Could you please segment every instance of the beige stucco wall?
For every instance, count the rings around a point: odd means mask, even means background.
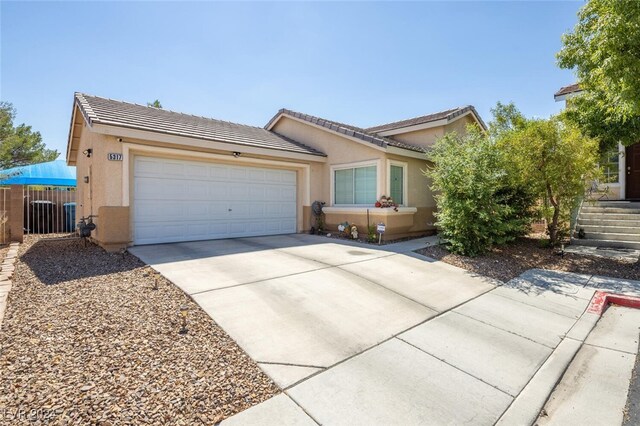
[[[301,169],[309,167],[310,161],[284,159],[275,156],[243,154],[241,163],[232,156],[229,151],[217,149],[206,149],[141,139],[126,138],[124,143],[118,141],[118,136],[92,132],[88,127],[84,126],[80,136],[78,154],[76,161],[77,173],[77,218],[90,215],[98,215],[93,219],[96,224],[96,229],[92,235],[95,241],[108,250],[116,250],[131,243],[133,239],[133,226],[131,218],[135,207],[133,196],[134,172],[133,168],[136,156],[147,156],[250,166],[269,168],[296,170],[298,186],[297,191],[299,224],[298,231],[309,230],[303,210],[303,202],[306,198],[306,177]],[[109,152],[123,154],[123,161],[111,161],[107,160]],[[265,164],[264,161],[285,161],[287,165],[277,165]],[[82,152],[90,147],[93,151],[91,158],[87,158]],[[84,176],[90,176],[89,184],[84,182]],[[223,158],[208,158],[212,155],[221,155]],[[128,185],[122,181],[128,174]],[[171,148],[172,153],[160,152]],[[128,192],[128,197],[123,195],[123,189]],[[126,229],[127,237],[123,234]]]
[[[419,130],[405,133],[397,134],[390,136],[389,137],[397,140],[415,145],[427,147],[432,146],[438,138],[444,135],[444,127],[442,126],[437,127]]]
[[[243,155],[243,165],[261,167],[296,169],[298,174],[299,231],[307,231],[313,224],[309,204],[315,200],[321,200],[331,206],[331,166],[370,161],[375,161],[378,166],[378,197],[389,192],[387,177],[389,160],[407,163],[407,197],[405,205],[418,208],[409,224],[407,216],[387,217],[389,228],[388,237],[415,234],[433,230],[435,201],[429,188],[430,182],[421,172],[427,167],[426,158],[413,158],[395,154],[389,154],[365,141],[356,141],[284,116],[276,125],[273,130],[278,133],[317,149],[327,154],[327,161],[284,160],[276,156],[254,155]],[[99,215],[94,220],[97,226],[94,237],[105,248],[114,249],[132,240],[132,225],[131,216],[135,208],[133,197],[133,164],[137,155],[148,155],[159,157],[238,164],[228,152],[218,149],[205,149],[149,140],[127,138],[125,144],[118,141],[116,136],[93,132],[85,124],[80,135],[77,161],[78,193],[77,217]],[[417,138],[422,133],[422,143],[428,143],[443,131],[439,128],[411,136]],[[146,149],[180,149],[179,153],[161,153],[149,154]],[[287,165],[273,166],[265,165],[257,160],[288,161]],[[108,153],[122,153],[125,161],[107,161]],[[309,189],[308,198],[306,192],[306,174],[300,168],[308,169]],[[81,153],[88,148],[93,149],[92,157],[88,158]],[[348,219],[336,217],[327,221],[336,224]],[[224,159],[211,159],[206,156],[224,154]],[[84,182],[83,176],[90,176],[89,184]],[[128,237],[123,236],[128,228]],[[127,214],[130,220],[123,219]]]
[[[327,162],[323,164],[313,164],[311,170],[311,201],[319,200],[331,205],[330,170],[332,165],[339,165],[357,162],[384,160],[386,153],[375,148],[368,142],[362,141],[358,142],[324,130],[307,123],[303,123],[291,118],[283,117],[277,123],[272,130],[277,133],[297,141],[327,154]],[[384,189],[378,188],[379,196],[384,194]]]
[[[427,160],[386,153],[371,146],[367,146],[368,142],[357,142],[350,139],[284,116],[274,127],[273,131],[324,152],[328,155],[327,162],[323,164],[315,164],[311,166],[311,201],[324,201],[327,206],[332,206],[331,191],[331,166],[368,161],[378,161],[379,169],[378,197],[389,194],[388,177],[388,159],[407,164],[407,199],[404,206],[415,207],[419,210],[412,216],[387,217],[390,232],[387,237],[405,235],[433,230],[433,213],[435,209],[435,201],[429,188],[430,183],[423,173],[427,166]],[[366,217],[359,213],[349,214],[342,213],[336,214],[327,214],[326,219],[328,230],[335,231],[338,224],[346,221],[366,228]],[[312,225],[310,209],[305,208],[305,223]],[[413,226],[408,226],[406,220],[413,219]]]
[[[122,191],[123,161],[107,161],[107,153],[122,153],[122,147],[115,137],[93,132],[84,124],[80,137],[78,153],[76,161],[77,184],[76,211],[76,222],[82,217],[91,215],[98,216],[92,219],[96,225],[96,229],[91,236],[101,245],[123,239],[118,231],[112,229],[114,221],[122,222],[120,213],[113,217],[114,210],[107,209],[100,211],[103,206],[122,206]],[[82,152],[88,149],[92,149],[92,157],[87,157]],[[128,220],[125,224],[117,225],[129,227]],[[89,176],[89,183],[85,182],[85,176]]]
[[[433,145],[438,138],[449,132],[465,133],[467,125],[476,123],[476,122],[471,115],[466,115],[446,125],[419,130],[396,134],[388,137],[416,145],[428,147]]]
[[[455,121],[449,124],[444,127],[444,133],[455,132],[459,134],[462,134],[466,132],[466,128],[468,125],[475,124],[477,125],[477,122],[473,119],[471,115],[467,115],[462,117]]]

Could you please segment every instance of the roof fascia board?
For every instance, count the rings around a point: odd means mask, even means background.
[[[284,114],[284,112],[279,112],[278,114],[271,119],[265,128],[267,130],[271,131],[272,129],[276,124],[282,117]]]
[[[66,161],[68,165],[71,160],[70,157],[73,141],[73,135],[75,127],[75,121],[77,108],[74,101],[71,119],[68,138],[67,144],[66,157]]]
[[[480,121],[472,109],[462,114],[456,116],[451,119],[446,118],[421,124],[389,130],[376,133],[382,136],[390,136],[407,133],[438,127],[447,125],[452,123],[466,116],[471,114],[475,122],[483,129],[485,128],[481,121]]]
[[[406,149],[393,146],[389,146],[387,149],[387,153],[401,156],[406,157],[414,158],[422,160],[425,160],[427,153],[425,152],[421,153],[416,151]]]
[[[390,146],[386,148],[380,146],[373,143],[362,140],[336,131],[307,121],[296,117],[294,117],[285,113],[281,113],[277,118],[273,120],[271,124],[267,128],[267,130],[271,130],[282,117],[282,116],[286,116],[287,119],[290,119],[333,134],[340,136],[344,138],[361,144],[368,147],[381,151],[386,152]]]
[[[262,148],[225,142],[214,141],[167,134],[104,124],[95,124],[89,129],[93,132],[119,137],[134,139],[145,140],[151,142],[158,142],[182,146],[212,150],[231,151],[239,152],[249,154],[285,158],[296,160],[319,162],[327,162],[326,156],[300,153],[273,149]]]
[[[582,91],[583,90],[578,90],[580,91],[570,92],[565,94],[559,95],[554,95],[554,98],[555,102],[566,101],[566,100],[574,97],[579,95]]]
[[[470,109],[470,110],[453,118],[453,119],[449,120],[448,124],[450,124],[468,115],[471,115],[473,119],[479,127],[483,130],[487,130],[487,129],[484,124],[479,118],[476,114],[476,113],[474,109]]]
[[[74,139],[78,139],[77,145],[79,145],[79,138],[74,138],[75,129],[80,125],[85,124],[87,128],[91,129],[91,123],[84,114],[81,107],[74,101],[74,103],[70,125],[69,134],[67,144],[66,157],[66,161],[68,165],[76,165],[78,147],[74,145]],[[77,116],[78,110],[82,115],[83,119],[83,123],[76,123]],[[73,155],[74,147],[76,148],[75,151],[75,155]]]
[[[446,119],[442,119],[425,123],[410,126],[387,130],[388,131],[379,132],[376,134],[383,136],[390,136],[412,132],[427,129],[446,125],[450,122]]]
[[[474,120],[480,127],[484,129],[485,127],[476,115],[476,114],[473,110],[469,110],[462,114],[456,116],[451,119],[446,118],[442,118],[439,120],[434,121],[430,121],[427,123],[418,124],[411,126],[403,127],[399,127],[396,129],[385,130],[384,132],[377,132],[376,134],[383,136],[388,136],[399,135],[406,133],[416,132],[420,130],[430,129],[436,127],[445,126],[454,122],[470,114]]]

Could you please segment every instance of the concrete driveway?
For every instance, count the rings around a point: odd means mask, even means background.
[[[600,317],[585,310],[597,289],[640,295],[640,283],[534,269],[501,286],[455,267],[413,254],[412,250],[435,240],[420,240],[379,247],[363,245],[307,235],[280,236],[135,247],[131,251],[191,295],[213,319],[217,321],[285,392],[223,422],[224,426],[251,424],[267,425],[442,424],[504,425],[533,424],[553,389]]]
[[[293,235],[182,243],[134,247],[131,251],[186,292],[283,388],[287,388],[306,377],[330,367],[493,288],[493,284],[444,263],[432,263],[396,252],[413,249],[417,242],[392,246],[393,251],[320,237],[298,234]]]

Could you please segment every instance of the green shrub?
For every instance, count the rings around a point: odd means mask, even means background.
[[[425,173],[432,179],[432,188],[436,193],[437,206],[436,223],[441,238],[449,250],[454,253],[470,256],[481,254],[495,245],[500,245],[511,241],[527,232],[532,219],[531,206],[534,200],[525,187],[512,184],[505,157],[489,136],[474,127],[470,127],[464,135],[448,133],[437,141],[429,159],[434,163]]]

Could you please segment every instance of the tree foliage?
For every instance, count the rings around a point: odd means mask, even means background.
[[[426,172],[431,179],[438,206],[437,225],[441,237],[451,252],[472,256],[482,253],[493,246],[507,243],[528,232],[531,221],[542,216],[547,219],[549,236],[552,244],[556,245],[568,230],[571,212],[589,184],[599,173],[597,163],[598,155],[597,140],[583,136],[576,126],[560,117],[545,119],[528,119],[512,104],[498,104],[492,111],[494,118],[487,133],[470,126],[465,134],[449,133],[438,139],[431,154],[432,165]]]
[[[163,108],[162,105],[158,99],[157,99],[152,102],[147,102],[147,106],[161,109]]]
[[[482,253],[494,246],[512,241],[518,236],[525,234],[531,221],[531,216],[528,212],[533,201],[524,187],[510,184],[512,180],[506,165],[506,158],[500,150],[496,149],[495,142],[485,133],[475,127],[469,127],[464,135],[448,133],[436,142],[430,158],[435,164],[426,173],[432,180],[432,188],[436,193],[436,200],[438,205],[437,222],[440,236],[451,252],[471,256]]]
[[[560,68],[575,69],[581,87],[584,91],[581,96],[571,99],[566,117],[578,125],[586,135],[599,138],[604,148],[609,147],[620,141],[626,145],[638,142],[640,127],[640,39],[640,0],[589,0],[578,14],[579,21],[571,33],[563,35],[563,47],[557,56]]]
[[[56,150],[47,149],[39,132],[33,132],[31,126],[23,124],[14,127],[14,121],[16,112],[11,103],[5,102],[0,102],[0,169],[5,169],[25,165],[55,160],[59,154]]]
[[[567,235],[571,212],[591,181],[598,176],[598,145],[597,140],[583,136],[577,127],[559,117],[552,117],[548,119],[527,119],[497,140],[497,148],[510,159],[508,165],[515,180],[514,185],[527,185],[537,199],[541,200],[539,211],[547,221],[549,238],[552,245],[556,245],[563,236]]]

